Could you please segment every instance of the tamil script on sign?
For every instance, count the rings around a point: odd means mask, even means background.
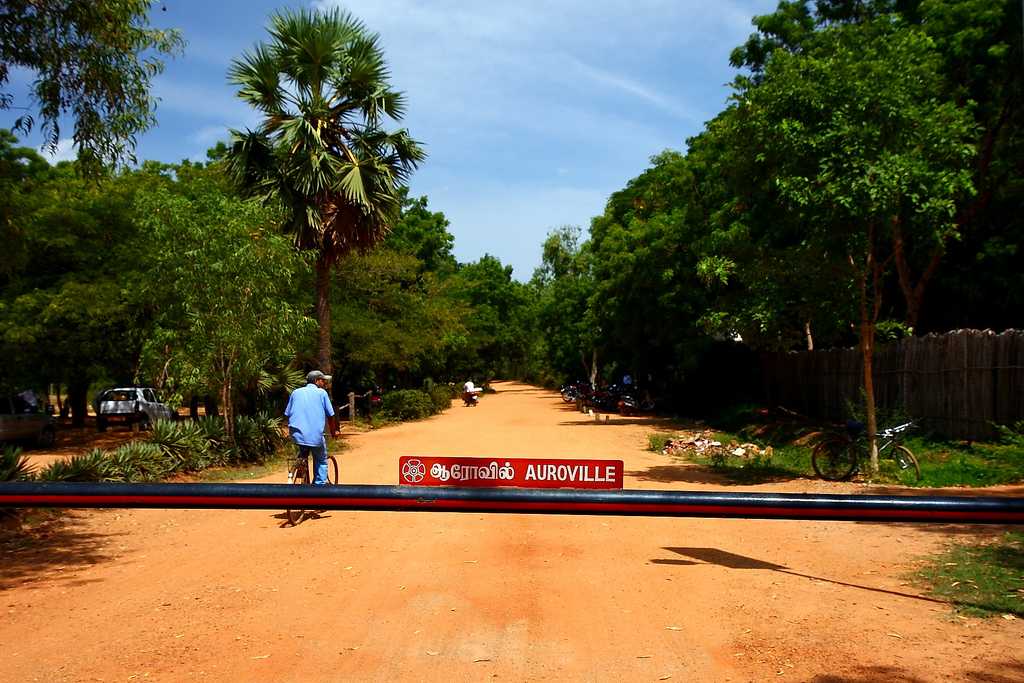
[[[539,488],[621,489],[623,485],[623,460],[573,460],[459,457],[402,456],[399,462],[399,481],[401,485],[422,486],[493,487],[505,486]]]

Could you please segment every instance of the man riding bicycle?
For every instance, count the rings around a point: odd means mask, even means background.
[[[315,467],[314,485],[325,485],[328,480],[327,471],[327,446],[324,434],[325,424],[329,426],[332,437],[337,438],[339,430],[334,411],[326,387],[331,378],[317,369],[307,374],[307,385],[292,392],[284,414],[288,421],[290,436],[299,447],[300,457],[305,457],[307,453],[313,452]]]

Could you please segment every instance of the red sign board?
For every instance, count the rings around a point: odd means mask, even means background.
[[[419,486],[491,487],[566,488],[593,489],[621,489],[623,485],[623,460],[584,460],[454,457],[402,456],[399,462],[399,481],[400,485]]]

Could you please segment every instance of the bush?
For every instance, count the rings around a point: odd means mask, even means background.
[[[124,444],[106,454],[98,450],[93,451],[98,458],[106,461],[105,477],[91,480],[96,481],[112,480],[128,482],[147,481],[156,481],[176,471],[175,463],[167,458],[158,445],[149,442],[133,441]]]
[[[446,384],[438,384],[427,378],[423,384],[423,390],[429,397],[433,406],[433,413],[438,413],[450,408],[451,400],[456,397],[457,393],[453,386]]]
[[[434,404],[431,396],[420,390],[400,390],[386,394],[383,398],[382,412],[402,421],[422,419],[434,414]]]
[[[109,481],[116,478],[116,473],[112,471],[111,465],[105,453],[99,449],[94,449],[84,454],[76,455],[67,460],[60,460],[52,462],[38,474],[38,479],[44,481],[67,481],[84,482]]]
[[[21,454],[21,449],[13,446],[5,446],[0,456],[0,481],[8,482],[13,481],[22,481],[32,479],[32,468],[26,457]]]

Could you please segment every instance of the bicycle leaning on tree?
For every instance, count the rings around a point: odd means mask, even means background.
[[[870,457],[866,426],[863,422],[849,421],[844,432],[832,434],[820,440],[812,451],[812,466],[817,475],[826,480],[833,481],[842,481],[850,479],[858,470],[862,462]],[[910,421],[881,429],[877,433],[876,441],[880,460],[884,457],[892,459],[900,470],[913,472],[915,481],[919,481],[921,477],[920,466],[914,454],[902,442],[908,431],[917,425],[916,421]]]

